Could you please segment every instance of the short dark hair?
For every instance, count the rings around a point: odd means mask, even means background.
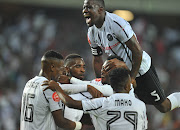
[[[71,60],[77,58],[82,58],[79,54],[73,53],[74,54],[70,54],[65,57],[64,63],[65,63],[69,60]]]
[[[93,0],[94,2],[104,8],[105,8],[105,4],[104,0]]]
[[[118,92],[122,90],[123,90],[123,89],[127,83],[128,81],[128,79],[130,75],[130,70],[126,68],[122,67],[124,68],[117,68],[113,70],[109,73],[110,84],[114,90],[114,91]]]
[[[115,59],[115,58],[121,61],[124,61],[123,58],[120,57],[116,55],[112,55],[108,57],[107,60]]]
[[[46,52],[45,53],[43,56],[45,59],[54,58],[58,59],[63,60],[63,57],[60,53],[53,50],[50,50]]]

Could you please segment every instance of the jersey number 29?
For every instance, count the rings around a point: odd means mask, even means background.
[[[124,114],[124,119],[131,123],[133,125],[134,129],[132,130],[137,130],[137,121],[138,113],[134,111],[125,111]],[[110,124],[114,122],[120,118],[121,118],[121,112],[119,111],[107,111],[107,115],[114,115],[114,117],[107,121],[106,126],[107,126],[107,130],[110,130]]]

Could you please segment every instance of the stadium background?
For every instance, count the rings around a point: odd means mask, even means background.
[[[87,27],[81,12],[83,3],[83,0],[75,0],[77,1],[69,0],[30,0],[0,0],[0,71],[1,69],[0,78],[0,130],[19,130],[20,110],[21,96],[25,83],[31,78],[39,73],[40,65],[40,58],[46,50],[53,49],[59,51],[64,57],[70,53],[78,53],[83,57],[86,63],[86,79],[90,80],[94,78],[94,74],[92,72],[92,57],[86,36],[87,31]],[[157,69],[158,74],[166,94],[168,95],[173,92],[180,91],[180,11],[179,4],[180,6],[180,1],[176,0],[114,0],[105,0],[107,10],[112,12],[116,9],[124,9],[132,11],[134,14],[134,19],[130,22],[134,30],[143,49],[150,54]],[[147,106],[147,111],[149,123],[148,130],[180,130],[180,108],[166,114],[162,114],[152,106]]]

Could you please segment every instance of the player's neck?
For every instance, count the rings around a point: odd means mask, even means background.
[[[119,91],[114,91],[117,93],[130,93],[126,90],[121,90]]]
[[[49,77],[42,69],[39,74],[39,76],[42,76],[48,79],[49,80],[51,79]]]
[[[97,24],[94,25],[98,28],[101,28],[103,26],[105,19],[106,12],[105,14],[105,11],[102,15],[102,17],[98,20]]]

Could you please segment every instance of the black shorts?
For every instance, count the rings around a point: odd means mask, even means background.
[[[155,69],[153,65],[151,65],[150,69],[143,75],[141,76],[136,78],[137,87],[135,89],[135,93],[138,97],[141,100],[146,104],[157,105],[161,104],[166,98],[164,91],[161,86],[158,76]]]

